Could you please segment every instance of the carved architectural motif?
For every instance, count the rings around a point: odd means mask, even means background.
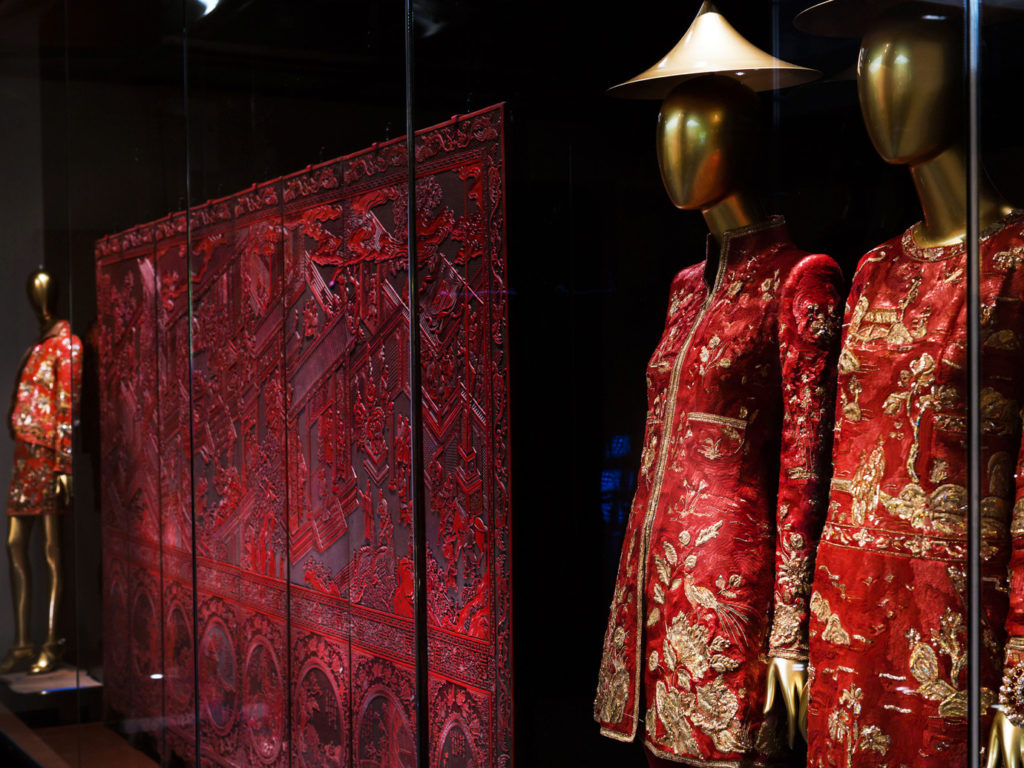
[[[160,748],[194,763],[194,713],[199,713],[200,753],[211,764],[280,765],[413,765],[415,737],[408,338],[406,145],[396,140],[195,208],[97,243],[105,559],[107,703],[126,717],[149,713]],[[503,110],[498,106],[419,133],[416,144],[428,574],[431,759],[439,766],[511,764],[511,680]],[[192,687],[191,666],[200,668],[198,689]]]

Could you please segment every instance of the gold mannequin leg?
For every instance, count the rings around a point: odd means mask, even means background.
[[[31,573],[28,552],[28,547],[33,521],[33,517],[23,516],[9,516],[7,542],[14,617],[15,641],[12,647],[0,662],[0,674],[8,673],[29,662],[34,654],[34,648],[30,639]]]
[[[58,639],[56,626],[60,600],[63,589],[63,581],[61,565],[60,529],[58,515],[54,514],[42,514],[44,538],[44,555],[49,577],[47,638],[36,661],[29,670],[29,674],[39,674],[51,671],[58,666],[63,654],[63,641]]]

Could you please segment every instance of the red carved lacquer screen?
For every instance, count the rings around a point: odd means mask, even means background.
[[[97,243],[102,408],[106,701],[130,731],[147,735],[151,749],[195,763],[197,744],[204,763],[229,765],[412,766],[415,762],[415,674],[413,634],[406,215],[408,200],[405,141],[393,141],[247,190]],[[416,147],[427,538],[430,764],[447,768],[507,767],[511,759],[511,669],[503,110],[497,106],[417,133]]]

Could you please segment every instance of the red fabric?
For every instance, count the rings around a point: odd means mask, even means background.
[[[12,399],[10,427],[16,442],[15,465],[9,496],[8,515],[38,515],[57,511],[55,487],[57,474],[70,474],[72,470],[72,438],[73,408],[80,394],[80,371],[82,347],[79,338],[71,333],[70,325],[65,319],[56,322],[50,332],[30,350],[22,367]]]
[[[847,304],[838,380],[833,476],[828,517],[818,551],[811,606],[810,643],[809,766],[953,766],[966,763],[965,511],[966,507],[966,304],[964,247],[920,248],[909,231],[869,252],[860,262]],[[981,672],[985,709],[995,698],[1003,645],[1009,514],[1015,500],[1014,469],[1020,446],[1022,296],[1024,292],[1022,215],[1002,221],[981,243],[982,379],[983,650]],[[1008,628],[1012,636],[1022,634],[1021,589],[1014,589]],[[1015,537],[1015,566],[1023,542]]]
[[[54,451],[49,448],[19,439],[15,442],[13,471],[9,494],[7,510],[9,515],[31,516],[54,513],[67,510],[58,505]]]
[[[79,338],[71,333],[70,324],[64,320],[58,320],[48,335],[32,348],[19,376],[11,417],[11,429],[16,438],[55,450],[57,472],[71,473],[71,440],[73,403],[79,398],[81,380],[80,371],[82,346]]]
[[[782,221],[726,234],[718,274],[711,292],[702,278],[705,263],[682,270],[673,282],[665,332],[648,366],[648,418],[638,486],[626,532],[605,642],[594,714],[605,735],[632,741],[645,711],[645,744],[661,757],[725,765],[758,760],[775,750],[775,734],[762,715],[767,655],[805,659],[807,602],[814,545],[824,511],[823,466],[828,454],[832,382],[841,307],[841,272],[828,256],[806,254],[789,243]],[[646,693],[640,702],[641,669]]]

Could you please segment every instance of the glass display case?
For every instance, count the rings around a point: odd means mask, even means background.
[[[6,329],[0,349],[13,388],[0,465],[11,467],[0,610],[0,759],[6,765],[443,766],[688,765],[879,766],[1010,764],[1024,721],[1024,623],[1019,614],[1021,335],[1024,163],[1013,96],[1024,4],[1011,1],[642,2],[614,9],[534,2],[273,0],[19,1],[0,9],[0,76]]]

